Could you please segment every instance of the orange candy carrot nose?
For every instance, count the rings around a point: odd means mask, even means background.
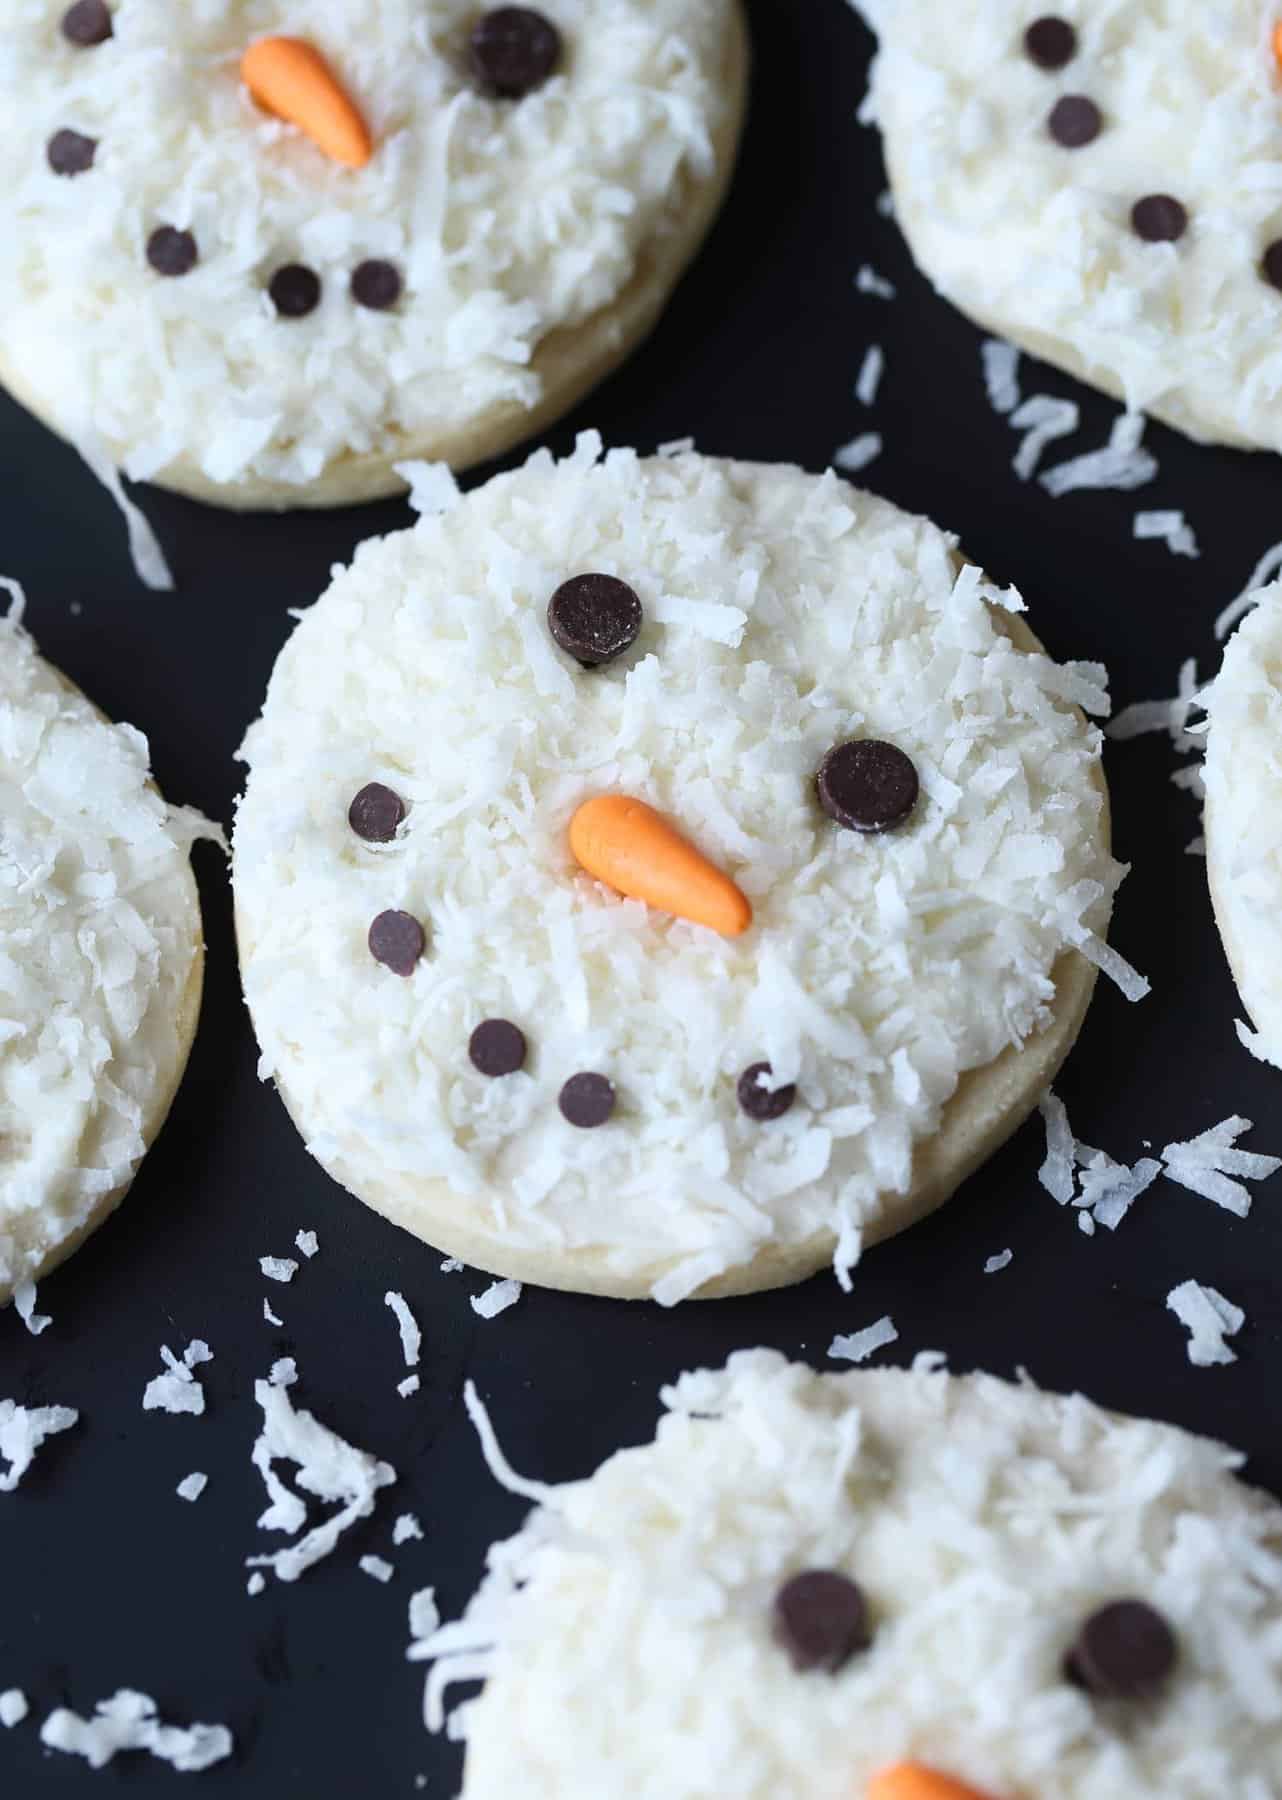
[[[350,167],[363,167],[372,157],[372,140],[366,122],[319,52],[304,40],[288,37],[264,37],[251,44],[241,59],[240,73],[253,98],[267,111],[295,125],[328,156]]]
[[[868,1786],[866,1800],[989,1800],[989,1798],[966,1784],[914,1762],[905,1762],[894,1765],[875,1776]]]
[[[1276,59],[1282,67],[1282,21],[1275,26],[1273,34],[1273,47]]]
[[[627,896],[729,936],[740,935],[752,921],[752,907],[742,891],[644,801],[612,793],[587,800],[574,812],[568,836],[572,853],[588,873]]]

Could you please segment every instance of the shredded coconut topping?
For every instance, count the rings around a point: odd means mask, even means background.
[[[37,1297],[37,1287],[34,1282],[26,1281],[17,1283],[14,1289],[13,1300],[14,1308],[30,1335],[39,1337],[53,1321],[50,1315],[37,1313],[35,1309]]]
[[[1134,519],[1134,537],[1138,540],[1163,540],[1173,554],[1195,559],[1201,555],[1193,532],[1181,510],[1151,510],[1137,512]]]
[[[385,1303],[393,1312],[397,1322],[405,1361],[408,1366],[414,1366],[419,1360],[421,1341],[421,1330],[403,1295],[390,1291],[384,1295]]]
[[[483,1319],[492,1319],[515,1304],[521,1296],[522,1286],[520,1282],[508,1279],[494,1282],[480,1295],[471,1297],[471,1305],[474,1312]]]
[[[297,1259],[263,1256],[259,1258],[259,1267],[266,1278],[284,1284],[290,1283],[300,1266]]]
[[[7,1729],[13,1728],[28,1716],[29,1706],[23,1690],[12,1688],[0,1693],[0,1724]]]
[[[143,1410],[162,1410],[172,1414],[203,1414],[205,1407],[204,1385],[191,1373],[196,1366],[212,1360],[212,1354],[204,1340],[195,1340],[190,1343],[181,1360],[175,1357],[167,1345],[161,1345],[161,1356],[167,1367],[167,1372],[152,1379],[144,1390]]]
[[[200,1498],[208,1483],[207,1473],[195,1471],[183,1478],[176,1486],[176,1494],[185,1501],[194,1502]]]
[[[121,1751],[143,1750],[180,1772],[199,1772],[230,1756],[235,1746],[231,1732],[224,1726],[197,1723],[185,1728],[161,1723],[154,1699],[135,1690],[121,1689],[110,1698],[99,1702],[91,1718],[85,1718],[66,1708],[55,1709],[41,1726],[41,1741],[50,1748],[83,1757],[94,1770],[106,1766]]]
[[[13,1492],[31,1464],[36,1453],[47,1438],[76,1424],[80,1415],[75,1409],[59,1406],[28,1409],[10,1399],[0,1400],[0,1453],[10,1465],[7,1471],[0,1471],[0,1492]]]
[[[1187,1346],[1188,1360],[1196,1366],[1203,1367],[1228,1364],[1237,1360],[1235,1352],[1226,1345],[1225,1338],[1240,1331],[1246,1320],[1245,1313],[1213,1288],[1190,1279],[1173,1289],[1167,1297],[1167,1307],[1190,1332],[1190,1340]]]
[[[899,1334],[890,1316],[886,1315],[871,1325],[855,1333],[835,1336],[830,1344],[828,1354],[831,1358],[850,1361],[858,1364],[866,1361],[878,1350],[898,1340]]]

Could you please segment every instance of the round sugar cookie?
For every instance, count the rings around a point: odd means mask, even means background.
[[[1070,702],[1105,703],[1093,665],[1056,666],[942,531],[828,475],[679,454],[644,460],[587,434],[561,464],[543,452],[463,498],[437,490],[443,510],[406,532],[367,542],[293,634],[241,753],[250,768],[233,844],[244,987],[264,1058],[311,1149],[343,1185],[427,1241],[485,1269],[554,1286],[668,1301],[782,1285],[835,1261],[843,1276],[861,1249],[936,1206],[1026,1116],[1072,1043],[1086,1008],[1119,869],[1110,857],[1098,735]]]
[[[427,1719],[437,1729],[450,1683],[486,1676],[484,1691],[457,1716],[467,1745],[462,1800],[592,1800],[611,1792],[646,1800],[1123,1800],[1275,1800],[1282,1791],[1282,1506],[1234,1478],[1240,1455],[1167,1425],[1107,1414],[1080,1395],[1065,1398],[986,1376],[886,1369],[819,1375],[768,1350],[737,1352],[723,1369],[687,1373],[661,1395],[666,1409],[652,1443],[617,1453],[586,1479],[552,1488],[516,1479],[515,1490],[541,1502],[517,1536],[489,1552],[489,1573],[461,1619],[428,1641]]]
[[[230,507],[340,505],[403,490],[393,464],[423,457],[465,467],[542,430],[616,366],[648,331],[713,219],[731,174],[746,92],[747,46],[738,0],[547,0],[543,8],[488,8],[473,0],[321,0],[301,12],[274,0],[208,0],[183,8],[136,0],[31,0],[9,11],[0,53],[0,378],[23,403],[92,457],[110,456],[131,474]]]
[[[193,837],[216,834],[197,814],[167,806],[150,780],[146,739],[130,725],[112,725],[35,650],[16,603],[0,624],[0,1304],[61,1262],[121,1201],[168,1111],[186,1063],[199,1012],[203,964],[202,921],[188,854]]]
[[[1207,702],[1210,723],[1204,770],[1206,793],[1205,824],[1208,874],[1218,927],[1241,995],[1256,1031],[1239,1026],[1245,1044],[1264,1059],[1282,1068],[1282,582],[1262,591],[1257,605],[1230,639]]]
[[[986,327],[1200,440],[1282,450],[1282,116],[1282,78],[1272,37],[1281,17],[1273,0],[1231,0],[1209,7],[1172,0],[957,0],[943,25],[934,0],[854,0],[881,40],[871,79],[868,115],[880,124],[898,219],[919,265],[941,294]]]

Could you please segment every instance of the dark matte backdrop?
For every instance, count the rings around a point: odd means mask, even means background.
[[[26,1688],[34,1718],[0,1739],[0,1791],[174,1790],[180,1778],[147,1758],[121,1759],[105,1775],[40,1749],[34,1725],[58,1702],[86,1711],[121,1684],[143,1688],[176,1720],[227,1721],[237,1735],[236,1759],[194,1779],[209,1795],[412,1795],[420,1772],[430,1797],[457,1791],[458,1753],[419,1724],[421,1671],[404,1662],[407,1595],[430,1581],[450,1617],[473,1589],[488,1542],[515,1527],[523,1508],[489,1481],[459,1400],[464,1377],[476,1379],[516,1467],[548,1479],[576,1476],[654,1429],[657,1386],[681,1369],[760,1342],[822,1361],[831,1336],[891,1312],[901,1332],[892,1359],[937,1346],[960,1368],[1030,1369],[1041,1382],[1221,1435],[1250,1451],[1253,1476],[1282,1492],[1275,1385],[1282,1343],[1282,1180],[1265,1185],[1247,1222],[1161,1182],[1117,1231],[1088,1241],[1035,1181],[1044,1139],[1034,1120],[934,1219],[868,1256],[849,1299],[827,1277],[763,1298],[663,1311],[527,1290],[518,1308],[487,1324],[467,1304],[489,1278],[439,1272],[440,1259],[343,1195],[308,1158],[273,1092],[256,1081],[254,1045],[238,989],[225,870],[216,851],[197,850],[209,949],[205,1008],[190,1068],[170,1121],[120,1214],[40,1290],[54,1326],[32,1340],[12,1313],[0,1317],[0,1396],[79,1407],[79,1428],[48,1443],[18,1493],[0,1497],[0,1685]],[[1144,493],[1050,497],[1010,473],[1015,437],[984,400],[976,333],[915,275],[896,229],[874,209],[884,178],[877,139],[854,122],[871,42],[840,0],[750,0],[758,70],[742,165],[725,214],[651,343],[551,438],[562,451],[584,425],[644,447],[693,432],[704,450],[825,467],[836,447],[873,424],[886,439],[869,484],[959,530],[971,554],[1028,596],[1033,624],[1055,654],[1106,660],[1118,702],[1170,693],[1183,656],[1209,671],[1216,653],[1210,622],[1279,530],[1277,461],[1200,448],[1153,428],[1161,475]],[[145,490],[142,497],[180,577],[176,596],[150,595],[131,574],[119,518],[74,455],[9,404],[0,404],[0,568],[25,582],[39,645],[106,709],[146,730],[164,792],[228,822],[239,775],[232,756],[290,628],[286,609],[312,600],[362,535],[408,525],[407,507],[244,519]],[[1109,748],[1118,853],[1135,864],[1116,915],[1114,941],[1153,978],[1153,996],[1131,1007],[1105,983],[1060,1085],[1078,1135],[1126,1160],[1240,1111],[1258,1121],[1257,1145],[1282,1150],[1278,1076],[1252,1061],[1234,1040],[1235,997],[1213,927],[1202,861],[1186,854],[1196,807],[1166,781],[1174,759],[1164,737]],[[246,1598],[243,1557],[265,1545],[254,1524],[265,1498],[247,1456],[259,1422],[251,1384],[282,1353],[298,1356],[300,1402],[401,1472],[370,1520],[300,1583]],[[1193,1370],[1163,1296],[1189,1275],[1218,1286],[1250,1314],[1234,1367]],[[177,1350],[198,1335],[213,1345],[204,1418],[142,1414],[140,1402],[163,1340]],[[1130,537],[1136,505],[1186,507],[1204,550],[1196,563]],[[425,1325],[421,1395],[399,1399],[400,1345],[382,1294],[402,1289]],[[1079,399],[1083,429],[1057,455],[1104,443],[1115,409],[1048,371],[1025,363],[1025,387]],[[298,1227],[319,1232],[322,1253],[285,1289],[259,1278],[258,1256],[289,1253]],[[387,1588],[357,1571],[358,1555],[389,1552],[392,1517],[417,1511],[427,1539],[402,1548]],[[865,346],[884,344],[888,371],[871,421],[851,395]],[[895,305],[856,294],[852,277],[865,258],[900,285]],[[193,1468],[211,1476],[195,1506],[175,1499],[174,1484]],[[985,1278],[983,1260],[1009,1245],[1014,1265]],[[286,1325],[262,1322],[265,1291]]]

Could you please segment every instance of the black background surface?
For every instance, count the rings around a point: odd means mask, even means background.
[[[548,1480],[584,1474],[615,1448],[652,1435],[659,1383],[741,1346],[764,1343],[822,1362],[831,1336],[892,1314],[901,1336],[885,1361],[942,1348],[956,1368],[1029,1369],[1041,1383],[1219,1435],[1249,1451],[1253,1478],[1282,1492],[1276,1397],[1282,1356],[1282,1178],[1262,1185],[1246,1222],[1163,1180],[1115,1233],[1086,1239],[1035,1181],[1045,1142],[1035,1119],[936,1217],[868,1256],[847,1299],[827,1275],[788,1292],[670,1312],[527,1290],[516,1309],[485,1323],[468,1306],[489,1277],[440,1273],[440,1258],[349,1199],[310,1161],[274,1093],[255,1079],[255,1047],[239,995],[225,870],[217,851],[197,849],[209,951],[204,1017],[174,1113],[120,1213],[39,1291],[55,1323],[38,1341],[0,1314],[0,1396],[80,1408],[80,1425],[46,1445],[18,1492],[0,1498],[0,1685],[26,1689],[33,1717],[0,1739],[0,1793],[105,1788],[344,1796],[456,1793],[459,1753],[420,1726],[421,1671],[405,1662],[407,1596],[431,1582],[448,1618],[473,1590],[488,1542],[514,1528],[524,1509],[487,1477],[459,1398],[464,1376],[476,1379],[515,1467]],[[1027,596],[1032,624],[1055,655],[1106,660],[1116,702],[1172,694],[1180,660],[1215,666],[1212,620],[1281,529],[1276,460],[1200,448],[1151,427],[1161,473],[1143,492],[1050,496],[1010,472],[1017,437],[985,402],[977,332],[933,296],[875,203],[884,181],[877,138],[855,124],[871,40],[840,0],[750,0],[757,74],[742,164],[724,215],[649,346],[551,437],[561,451],[586,424],[642,449],[693,432],[703,450],[824,467],[837,446],[873,427],[886,439],[866,483],[959,531],[970,554]],[[140,495],[174,562],[179,593],[151,595],[133,577],[118,516],[71,451],[2,402],[0,567],[28,585],[30,625],[41,647],[108,712],[145,730],[163,791],[228,823],[240,772],[231,759],[291,626],[285,609],[312,601],[361,536],[408,525],[407,507],[243,519],[147,490]],[[1105,982],[1059,1086],[1077,1135],[1127,1161],[1240,1111],[1258,1123],[1252,1146],[1282,1150],[1278,1079],[1235,1042],[1236,999],[1212,923],[1202,859],[1186,854],[1197,805],[1167,782],[1176,761],[1164,736],[1108,748],[1118,855],[1135,865],[1116,913],[1112,940],[1153,979],[1153,995],[1132,1007]],[[302,1581],[247,1598],[243,1558],[282,1541],[254,1529],[265,1496],[248,1454],[260,1421],[251,1385],[283,1353],[299,1359],[298,1403],[400,1471],[374,1515]],[[238,1740],[235,1760],[185,1778],[146,1757],[121,1758],[106,1773],[41,1750],[35,1726],[59,1702],[83,1711],[125,1684],[155,1695],[166,1718],[228,1722]],[[1249,1313],[1233,1367],[1193,1370],[1164,1295],[1190,1275],[1219,1288]],[[197,1335],[213,1346],[204,1418],[142,1413],[162,1340],[177,1351]],[[1083,427],[1046,460],[1104,444],[1116,408],[1027,360],[1023,388],[1079,400]],[[1196,563],[1131,538],[1136,507],[1185,507],[1204,552]],[[400,1399],[401,1349],[383,1293],[403,1291],[425,1327],[421,1394]],[[291,1254],[296,1229],[316,1229],[322,1249],[287,1288],[262,1280],[257,1257]],[[872,416],[851,394],[868,343],[884,345],[888,369]],[[896,303],[856,294],[852,276],[865,259],[899,285]],[[398,1511],[417,1512],[427,1540],[390,1550]],[[391,1555],[396,1579],[384,1588],[355,1567],[364,1553]],[[204,1498],[187,1506],[173,1488],[193,1468],[211,1475]],[[1010,1246],[1014,1265],[985,1278],[985,1257]],[[286,1324],[263,1323],[264,1293]]]

